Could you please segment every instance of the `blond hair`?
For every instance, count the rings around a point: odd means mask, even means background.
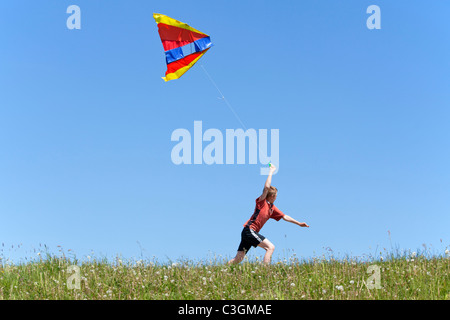
[[[267,197],[272,197],[270,196],[276,195],[277,191],[278,191],[276,187],[272,186],[271,185],[268,191]]]

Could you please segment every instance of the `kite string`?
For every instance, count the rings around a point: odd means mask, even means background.
[[[221,96],[220,99],[224,100],[224,101],[228,107],[231,111],[242,126],[243,127],[246,132],[247,130],[247,129],[245,125],[243,123],[240,118],[235,111],[231,105],[222,93],[220,89],[218,87],[215,82],[206,70],[202,64],[201,67],[204,71],[207,76],[211,82],[217,90]]]

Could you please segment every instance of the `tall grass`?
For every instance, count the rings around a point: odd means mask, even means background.
[[[229,266],[225,261],[214,260],[197,262],[186,260],[171,263],[160,263],[156,260],[143,260],[123,261],[118,258],[113,260],[90,258],[84,261],[50,254],[24,263],[14,264],[2,263],[0,267],[0,299],[48,299],[53,300],[66,299],[87,300],[102,299],[140,299],[163,300],[169,299],[196,300],[211,299],[215,300],[228,299],[244,300],[273,299],[392,299],[396,300],[409,299],[450,299],[449,275],[450,271],[450,259],[447,255],[429,256],[418,253],[384,255],[386,257],[362,261],[348,257],[340,259],[322,256],[321,258],[299,259],[294,254],[288,259],[267,266],[261,263],[257,256],[254,260],[245,259],[241,264]],[[368,270],[371,265],[379,266],[379,289],[375,288],[371,289]],[[80,288],[68,288],[68,280],[72,274],[80,279]],[[79,273],[70,273],[68,268],[73,265],[79,266]],[[69,286],[77,283],[69,281]]]

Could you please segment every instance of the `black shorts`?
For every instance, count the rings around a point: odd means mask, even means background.
[[[246,253],[253,245],[253,247],[257,247],[265,238],[265,237],[248,227],[244,227],[244,228],[241,233],[241,243],[239,244],[238,251],[243,251]]]

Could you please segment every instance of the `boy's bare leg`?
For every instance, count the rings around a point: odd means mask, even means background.
[[[267,238],[261,242],[258,246],[261,247],[266,250],[266,252],[264,256],[263,262],[268,265],[271,261],[271,257],[275,249],[275,247]]]
[[[245,256],[245,252],[243,251],[237,251],[237,253],[235,257],[229,261],[228,260],[228,264],[235,264],[239,263],[243,260]]]

